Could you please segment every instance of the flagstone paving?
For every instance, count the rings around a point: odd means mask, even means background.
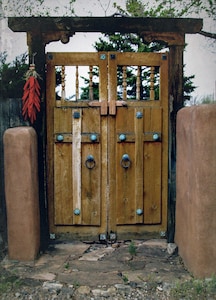
[[[12,284],[10,289],[0,295],[2,299],[88,299],[92,300],[101,299],[169,299],[169,291],[172,285],[179,280],[186,280],[191,278],[191,276],[184,267],[179,256],[175,253],[171,255],[167,253],[167,244],[166,240],[161,239],[159,240],[136,240],[131,243],[131,241],[119,241],[114,244],[104,244],[97,242],[74,242],[54,241],[50,245],[48,250],[44,253],[34,262],[26,262],[10,261],[6,256],[1,263],[1,271],[13,274],[23,282],[18,288]]]

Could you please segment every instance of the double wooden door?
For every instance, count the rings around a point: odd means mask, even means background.
[[[101,52],[99,53],[47,53],[47,151],[49,215],[50,233],[58,233],[67,232],[78,238],[83,238],[99,236],[103,239],[112,237],[127,238],[142,236],[147,232],[155,232],[166,231],[167,221],[168,151],[168,53],[131,53]],[[67,86],[74,86],[74,97],[67,97]],[[85,76],[78,71],[84,67],[88,69],[82,86],[79,81]],[[69,74],[72,70],[74,74],[69,81]]]

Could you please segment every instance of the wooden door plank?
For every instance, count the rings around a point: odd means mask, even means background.
[[[71,147],[72,149],[71,143],[56,143],[54,146],[54,159],[55,163],[54,174],[54,191],[55,199],[54,197],[55,213],[55,225],[72,225],[73,221],[73,203],[72,180],[72,171],[71,167],[72,163],[72,154]]]
[[[108,116],[108,122],[107,139],[106,144],[107,142],[107,153],[108,163],[107,167],[108,177],[107,198],[106,211],[107,209],[107,226],[108,232],[112,231],[115,232],[116,230],[116,174],[117,169],[116,166],[116,139],[115,122],[115,118],[112,116]]]
[[[72,132],[71,125],[71,109],[66,107],[62,107],[64,108],[54,108],[54,133],[58,134],[59,133],[70,133]]]
[[[115,115],[116,113],[116,109],[117,91],[117,65],[116,54],[109,53],[108,60],[108,94],[109,110],[109,114],[111,115]]]
[[[95,134],[99,137],[101,133],[100,130],[100,113],[99,108],[90,108],[88,109],[83,109],[82,124],[82,134],[89,136],[88,142],[82,144],[82,167],[81,174],[82,189],[81,193],[82,205],[82,225],[91,225],[98,226],[100,225],[101,209],[101,142],[93,142],[90,140],[91,134]],[[86,167],[86,160],[89,155],[93,156],[95,161],[95,165],[92,169],[88,169],[88,164]]]
[[[116,221],[118,225],[123,224],[134,224],[136,221],[136,211],[135,188],[136,172],[135,147],[135,142],[120,142],[116,141],[116,155],[115,159],[116,179],[116,194],[114,198],[116,203],[116,211],[117,215],[116,217]],[[123,108],[118,108],[117,112],[116,119],[117,136],[122,133],[126,133],[126,139],[128,133],[134,133],[134,127],[132,127],[134,124],[134,108],[127,109]],[[131,163],[128,169],[122,168],[121,161],[123,154],[128,154],[130,158]]]
[[[144,180],[145,184],[144,191],[144,224],[157,224],[161,223],[161,147],[159,143],[146,143],[144,157],[145,157]]]
[[[82,205],[82,225],[95,225],[99,226],[100,224],[100,176],[101,171],[100,164],[100,143],[94,144],[86,143],[82,145],[82,189],[81,193]],[[87,168],[85,163],[88,155],[93,155],[95,162],[95,166],[91,169]]]
[[[144,144],[144,224],[157,224],[161,223],[161,207],[162,203],[161,190],[161,178],[162,174],[161,165],[161,154],[162,156],[161,147],[161,142],[147,142],[147,140]],[[162,110],[157,108],[145,108],[145,132],[150,132],[152,133],[157,132],[161,132],[161,116]]]
[[[135,114],[140,113],[143,115],[143,109],[137,108],[136,108],[134,112],[135,124],[135,176],[135,199],[136,211],[138,209],[143,211],[144,207],[144,203],[143,198],[144,197],[143,190],[144,183],[143,168],[143,154],[144,142],[143,138],[144,124],[143,117],[141,118],[137,118]],[[136,223],[143,223],[143,213],[139,215],[140,214],[136,213]]]
[[[56,66],[60,66],[64,65],[66,66],[70,66],[83,65],[81,66],[97,65],[98,63],[98,53],[88,52],[84,53],[78,52],[72,52],[74,53],[68,52],[57,52],[59,53],[53,52],[47,53],[47,55],[49,59],[49,63],[52,65]]]
[[[80,213],[74,216],[73,220],[73,224],[81,224],[82,220],[82,213],[81,192],[81,141],[82,111],[81,109],[75,109],[73,110],[72,111],[72,132],[73,136],[72,151],[72,175],[73,197],[73,208],[74,210],[78,209]],[[74,113],[75,113],[79,114],[79,118],[74,117]]]
[[[124,52],[126,53],[120,52],[122,53],[118,53],[117,58],[117,64],[119,65],[132,66],[130,65],[137,66],[158,66],[162,63],[161,62],[162,53],[142,53]]]
[[[101,106],[100,111],[101,109],[101,115],[107,115],[108,113],[108,87],[107,89],[108,84],[107,67],[107,53],[99,53],[99,58],[98,56],[99,64],[99,102],[101,102]]]
[[[109,184],[108,167],[110,156],[109,154],[108,156],[108,118],[105,116],[101,116],[100,120],[101,124],[101,136],[100,140],[101,144],[101,222],[100,233],[106,234],[109,230],[108,225],[109,202]]]
[[[116,199],[117,223],[118,225],[127,224],[135,224],[136,216],[136,212],[135,189],[135,153],[134,149],[135,147],[134,143],[119,143],[118,146],[116,156]],[[123,154],[128,154],[130,158],[131,162],[130,168],[126,169],[121,166],[121,161]]]

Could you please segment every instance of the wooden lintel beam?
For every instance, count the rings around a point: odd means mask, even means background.
[[[144,32],[140,33],[140,35],[143,39],[144,41],[148,43],[153,42],[162,42],[166,43],[168,46],[177,45],[185,45],[185,35],[184,33],[174,32],[159,32],[161,33],[155,32]]]
[[[74,32],[104,32],[112,33],[116,32],[127,33],[139,33],[144,31],[155,32],[168,32],[191,33],[197,33],[201,31],[203,23],[202,19],[188,18],[143,18],[127,17],[114,15],[110,17],[8,17],[8,25],[10,29],[16,32],[26,32],[39,31],[42,33],[65,32],[69,35],[73,35]]]

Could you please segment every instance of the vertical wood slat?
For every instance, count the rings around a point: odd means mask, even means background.
[[[76,93],[75,91],[76,96],[76,100],[80,99],[79,98],[79,71],[78,66],[76,66],[75,77],[75,89]]]
[[[129,224],[135,224],[136,218],[136,198],[135,191],[136,173],[135,142],[123,142],[121,143],[116,143],[116,155],[113,168],[116,174],[116,193],[114,197],[116,200],[116,221],[118,225]],[[123,109],[119,109],[116,116],[116,129],[118,133],[127,132],[134,133],[135,120],[134,115],[134,108],[127,108],[127,117],[125,120],[125,112]],[[121,164],[122,154],[128,154],[130,158],[131,163],[128,169],[124,169]]]
[[[144,185],[144,224],[159,224],[161,221],[161,205],[162,197],[161,193],[162,179],[162,165],[161,161],[162,157],[162,146],[161,142],[145,142],[144,145]],[[162,108],[145,108],[145,132],[161,132],[162,128]]]
[[[141,78],[141,66],[137,66],[137,70],[136,85],[136,100],[140,100],[141,99],[140,94]]]
[[[71,169],[72,161],[72,143],[54,143],[54,159],[55,163],[54,172],[54,221],[55,225],[72,225],[73,219],[73,204],[72,181],[72,167]],[[71,109],[61,108],[54,108],[54,133],[71,133]]]
[[[66,97],[65,88],[65,67],[64,64],[61,68],[61,85],[62,89],[61,94],[61,102],[62,102],[64,101]]]
[[[98,56],[99,64],[99,102],[101,102],[101,106],[100,111],[101,109],[101,115],[107,115],[108,111],[108,87],[107,89],[108,84],[107,67],[107,54],[104,54],[98,53],[99,57]],[[100,59],[101,54],[106,56],[106,59]]]
[[[93,100],[94,96],[93,98],[93,75],[92,70],[93,72],[93,67],[91,66],[89,66],[89,99],[92,100]]]
[[[154,85],[155,69],[155,67],[151,66],[150,69],[150,100],[155,100],[155,96]]]
[[[54,200],[55,212],[54,219],[55,225],[72,225],[73,221],[73,204],[72,181],[72,171],[71,167],[72,161],[72,150],[71,152],[72,145],[69,143],[56,143],[54,146],[54,157],[55,161],[54,176]]]
[[[77,209],[81,210],[79,215],[75,215],[73,219],[73,224],[81,224],[82,207],[81,200],[81,138],[82,114],[82,110],[80,109],[75,109],[73,110],[72,111],[72,133],[73,137],[72,150],[72,175],[73,197],[73,209]],[[79,113],[80,117],[75,119],[74,114],[75,113]]]
[[[88,142],[82,143],[82,168],[81,172],[82,180],[82,225],[99,226],[101,221],[101,183],[104,178],[101,175],[101,141],[94,143]],[[99,134],[101,137],[100,124],[100,112],[99,108],[91,108],[89,109],[83,109],[82,124],[82,134],[84,135],[86,132]],[[93,155],[95,161],[95,165],[93,169],[88,169],[85,164],[86,159],[88,155]]]
[[[108,60],[108,94],[109,110],[109,114],[111,115],[115,115],[116,113],[116,109],[117,91],[117,63],[116,54],[110,54],[109,53]],[[112,56],[114,55],[114,57]]]
[[[136,113],[139,112],[143,113],[143,109],[137,108],[136,108],[134,112],[135,124],[135,167],[135,202],[136,210],[138,209],[142,209],[143,211],[143,195],[144,197],[143,190],[144,190],[143,185],[144,184],[143,167],[144,163],[143,162],[143,152],[144,144],[143,140],[144,122],[144,118],[136,118]],[[136,213],[136,223],[143,223],[143,214],[141,215],[137,215]]]
[[[127,68],[128,67],[124,66],[122,68],[123,73],[122,74],[122,79],[123,95],[123,100],[127,100]]]

